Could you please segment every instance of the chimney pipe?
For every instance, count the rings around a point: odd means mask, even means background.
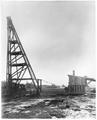
[[[73,76],[75,76],[75,70],[73,70]]]

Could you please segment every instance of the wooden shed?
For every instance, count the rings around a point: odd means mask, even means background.
[[[73,71],[73,75],[68,75],[69,79],[68,92],[70,94],[84,94],[85,92],[85,88],[87,84],[87,82],[85,78],[86,77],[75,76],[75,74]]]

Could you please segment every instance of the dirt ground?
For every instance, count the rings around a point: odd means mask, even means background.
[[[73,97],[67,96],[68,97],[62,96],[58,97],[41,98],[33,99],[29,98],[23,99],[25,98],[19,99],[14,99],[8,102],[2,102],[2,118],[74,118],[83,118],[96,119],[96,107],[95,103],[96,101],[95,97],[87,96],[77,96]]]

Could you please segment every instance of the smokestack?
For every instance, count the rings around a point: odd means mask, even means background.
[[[73,70],[73,76],[75,76],[75,70]]]

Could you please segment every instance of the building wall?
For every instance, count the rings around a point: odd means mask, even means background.
[[[84,94],[85,92],[85,86],[83,85],[70,85],[69,84],[68,89],[69,94]]]
[[[75,76],[69,75],[68,74],[69,78],[69,85],[86,85],[86,81],[84,77]]]
[[[69,94],[84,94],[85,92],[85,88],[87,83],[86,82],[85,78],[83,77],[75,76],[71,75],[67,75],[69,76],[69,83],[68,90]]]

